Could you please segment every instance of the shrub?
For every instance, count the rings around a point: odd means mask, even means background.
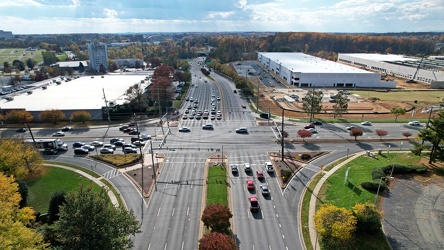
[[[380,167],[376,168],[375,167],[372,171],[371,176],[372,174],[372,179],[374,180],[378,180],[382,177],[386,176],[384,169]]]
[[[398,164],[391,164],[383,167],[383,169],[384,173],[388,174],[392,173],[391,172],[393,168],[393,174],[416,173],[424,173],[427,171],[427,167],[425,166],[420,166],[416,165],[410,166]]]
[[[311,155],[309,154],[303,153],[301,156],[301,160],[307,160],[311,159]]]
[[[381,228],[381,216],[375,205],[367,202],[368,203],[362,204],[356,204],[352,209],[354,215],[357,219],[357,230],[363,232],[374,233],[378,232]]]
[[[285,181],[285,183],[288,182],[292,174],[292,171],[289,169],[281,169],[281,177],[284,183]]]
[[[387,187],[385,181],[383,181],[377,180],[379,181],[365,182],[361,183],[361,187],[368,191],[373,192],[377,192],[379,184],[380,183],[381,183],[380,187],[379,192],[383,192],[386,188]]]

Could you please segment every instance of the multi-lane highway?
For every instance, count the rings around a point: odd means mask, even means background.
[[[203,198],[202,193],[205,183],[203,172],[206,159],[217,150],[222,151],[228,158],[228,163],[238,165],[240,170],[238,175],[229,174],[231,183],[232,201],[234,220],[233,230],[239,249],[303,249],[298,230],[299,226],[298,212],[301,195],[306,185],[313,175],[319,171],[319,167],[347,154],[374,148],[401,147],[400,143],[390,143],[378,142],[372,143],[287,145],[287,150],[297,151],[312,150],[332,151],[332,153],[314,161],[296,175],[285,190],[281,190],[275,176],[267,174],[264,168],[264,162],[269,161],[268,152],[280,150],[280,145],[275,142],[277,135],[272,122],[267,126],[258,126],[245,98],[239,92],[234,93],[235,87],[232,82],[212,72],[211,79],[204,76],[196,60],[192,64],[192,86],[186,96],[199,101],[196,110],[209,110],[213,107],[222,114],[220,119],[179,119],[177,128],[172,126],[163,146],[158,138],[153,144],[155,150],[166,155],[165,161],[158,177],[156,189],[148,199],[144,199],[130,181],[123,175],[109,166],[73,155],[72,149],[63,154],[49,157],[90,168],[109,179],[119,190],[127,205],[142,223],[142,232],[134,238],[135,249],[197,249],[200,217]],[[84,141],[103,140],[108,143],[109,138],[117,137],[130,138],[115,127],[100,127],[92,129],[77,129],[62,139],[69,145],[76,141]],[[373,132],[377,129],[387,130],[389,135],[385,139],[402,137],[402,132],[408,131],[415,135],[421,127],[412,127],[405,124],[388,123],[369,126],[356,125],[364,129],[364,138],[380,138]],[[335,124],[318,125],[314,138],[350,138],[347,128],[350,124]],[[307,124],[295,122],[286,122],[285,129],[294,139],[297,131]],[[159,127],[139,126],[141,133],[156,135],[163,140],[162,132]],[[259,212],[250,213],[248,199],[249,195],[257,195],[260,206]],[[51,136],[57,129],[35,129],[34,136],[41,138]],[[268,198],[261,195],[260,188],[261,184],[268,184],[271,194]],[[248,191],[246,187],[246,179],[253,179],[256,191]],[[242,170],[242,163],[250,163],[253,170],[251,175]],[[189,101],[184,103],[179,111],[182,115],[193,104]],[[265,180],[259,181],[256,177],[256,170],[264,170]],[[238,134],[234,131],[240,127],[248,127],[249,134]],[[202,126],[209,123],[213,124],[214,130],[203,130]],[[191,132],[178,132],[180,127],[189,127]],[[14,134],[13,130],[5,130],[2,134]]]

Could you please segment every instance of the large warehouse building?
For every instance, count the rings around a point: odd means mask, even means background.
[[[62,110],[65,114],[65,119],[69,119],[72,113],[76,111],[86,111],[90,113],[93,120],[102,120],[102,107],[125,103],[125,93],[128,88],[143,81],[142,88],[146,87],[149,83],[147,76],[153,72],[144,71],[143,73],[129,75],[127,74],[112,74],[101,76],[85,76],[71,80],[57,78],[32,84],[27,89],[16,92],[4,99],[0,99],[0,106],[3,113],[9,110],[20,109],[28,111],[33,114],[35,119],[38,120],[38,115],[41,111],[55,109]],[[107,103],[105,104],[105,96]]]
[[[363,68],[380,72],[389,75],[404,78],[411,81],[416,81],[431,84],[432,88],[437,87],[444,84],[444,57],[430,57],[426,58],[412,57],[402,55],[386,54],[371,54],[361,53],[341,54],[338,54],[338,61]]]
[[[278,75],[289,84],[298,87],[323,87],[346,88],[395,88],[397,83],[390,81],[381,81],[381,75],[361,69],[334,62],[302,53],[258,52],[258,61],[268,69]]]

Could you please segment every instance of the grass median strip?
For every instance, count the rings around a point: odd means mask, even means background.
[[[220,204],[228,206],[227,188],[226,175],[226,170],[224,166],[216,165],[209,167],[208,172],[207,198],[207,206],[213,204]]]

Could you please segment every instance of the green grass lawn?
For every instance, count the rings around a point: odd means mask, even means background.
[[[220,166],[213,166],[208,168],[208,174],[207,197],[207,206],[213,204],[220,204],[228,206],[227,190],[226,175],[226,171],[224,167]]]
[[[63,191],[67,192],[77,190],[82,184],[87,185],[93,184],[93,190],[99,192],[101,189],[101,187],[82,176],[74,172],[64,169],[56,167],[44,167],[47,171],[42,177],[36,180],[28,182],[29,191],[28,204],[29,206],[33,207],[35,211],[42,213],[46,213],[47,212],[50,199],[53,193],[57,191]]]
[[[383,155],[377,155],[377,159],[370,158],[366,156],[359,157],[337,171],[327,179],[320,192],[320,198],[325,203],[331,203],[338,207],[343,207],[349,209],[358,203],[374,202],[375,194],[364,189],[359,185],[363,182],[368,181],[372,181],[371,173],[374,168],[380,167],[394,163],[407,165],[416,164],[420,159],[420,157],[411,154],[401,153],[403,154],[395,153],[388,154],[384,151]],[[344,185],[344,179],[346,171],[349,166],[348,182]]]
[[[440,103],[442,98],[444,98],[444,91],[391,91],[387,92],[365,91],[358,91],[352,90],[354,91],[349,91],[353,94],[357,94],[365,98],[370,97],[370,98],[374,97],[378,98],[382,100],[391,101],[398,101],[403,100],[401,101],[412,103],[416,100],[419,102],[432,103]]]
[[[393,163],[407,165],[419,165],[419,161],[421,157],[406,153],[394,153],[388,154],[384,151],[383,155],[377,155],[377,159],[370,158],[366,156],[361,156],[344,166],[329,177],[322,187],[318,196],[317,209],[324,203],[329,203],[339,207],[343,207],[349,210],[356,204],[368,202],[373,203],[375,200],[375,194],[364,189],[359,185],[363,182],[368,181],[372,181],[371,173],[374,168],[389,165]],[[342,249],[391,249],[387,242],[385,236],[382,231],[376,234],[370,235],[363,233],[357,233],[347,247],[343,246]],[[304,196],[304,202],[303,216],[308,217],[307,212],[304,211],[308,209],[305,204],[309,202],[308,198]],[[346,184],[344,184],[346,170],[350,167]],[[308,241],[308,232],[304,232],[304,239]],[[306,219],[302,219],[302,223],[307,223]],[[307,191],[306,195],[310,196],[311,192]],[[326,249],[332,248],[329,246],[322,247]],[[311,189],[315,187],[310,184]]]
[[[31,58],[38,63],[42,63],[43,61],[43,57],[41,53],[41,52],[46,50],[28,51],[23,55],[24,48],[8,48],[6,49],[0,49],[0,63],[7,61],[11,64],[15,59],[25,62],[29,58]]]

